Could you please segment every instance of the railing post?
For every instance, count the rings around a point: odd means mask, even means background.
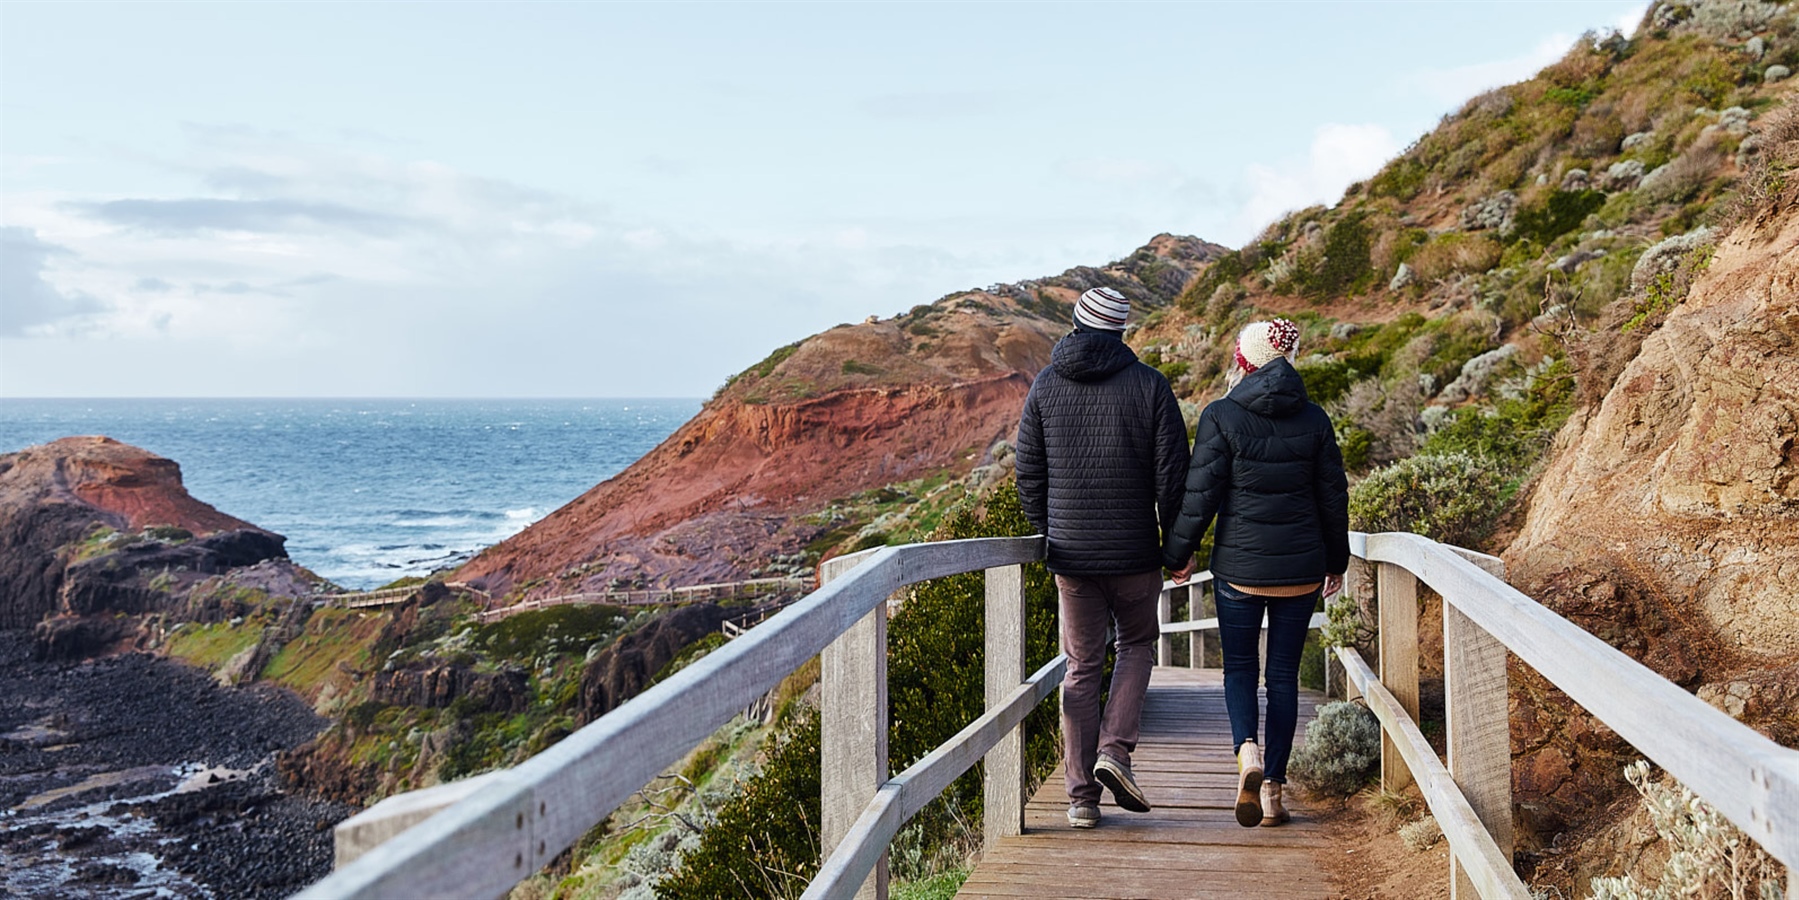
[[[1448,771],[1508,862],[1513,854],[1513,836],[1507,669],[1507,651],[1503,645],[1444,598],[1444,659],[1448,762]],[[1477,890],[1451,855],[1451,900],[1479,897]],[[1464,554],[1475,565],[1503,580],[1504,562],[1486,555]]]
[[[1188,602],[1187,620],[1191,622],[1203,619],[1203,592],[1196,581],[1189,580],[1185,586]],[[1189,668],[1204,668],[1204,634],[1197,629],[1188,632],[1189,652]]]
[[[1172,621],[1172,590],[1164,587],[1158,596],[1157,604],[1158,626],[1167,625]],[[1159,636],[1157,640],[1157,650],[1156,665],[1162,667],[1170,666],[1172,662],[1172,639],[1168,634],[1159,630]]]
[[[1022,565],[987,568],[985,575],[985,696],[987,710],[1001,706],[1026,678],[1025,639],[1026,608]],[[1001,837],[1021,834],[1025,799],[1024,737],[1022,724],[999,740],[985,757],[984,816],[984,844],[990,850]]]
[[[823,857],[829,857],[888,778],[888,702],[886,637],[887,604],[882,602],[824,649],[821,660],[821,843]],[[858,900],[887,900],[889,874],[888,859],[885,853],[857,893]],[[856,558],[827,559],[820,567],[820,584],[834,580],[863,560]]]
[[[1418,720],[1419,712],[1417,579],[1415,575],[1397,564],[1381,562],[1378,566],[1379,614],[1380,680],[1414,722]],[[1413,783],[1413,777],[1400,755],[1392,738],[1383,731],[1381,787],[1386,791],[1396,792]]]

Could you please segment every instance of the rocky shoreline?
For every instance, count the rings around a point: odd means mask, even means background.
[[[289,792],[276,774],[275,757],[308,741],[328,723],[290,692],[267,686],[224,688],[205,673],[179,663],[142,654],[125,654],[77,664],[33,662],[30,632],[0,629],[0,793],[0,895],[108,898],[191,897],[274,898],[289,896],[329,871],[332,855],[331,826],[355,811],[345,804]]]

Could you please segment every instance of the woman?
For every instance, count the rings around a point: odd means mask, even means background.
[[[1308,400],[1302,379],[1293,367],[1300,330],[1292,322],[1279,319],[1248,324],[1238,337],[1227,395],[1204,408],[1198,423],[1182,509],[1164,544],[1164,562],[1179,584],[1195,571],[1194,550],[1214,518],[1218,519],[1210,561],[1223,650],[1225,695],[1240,773],[1236,817],[1241,826],[1279,826],[1289,820],[1281,795],[1297,719],[1298,667],[1310,619],[1319,597],[1336,594],[1348,562],[1347,480],[1332,424],[1323,409]],[[1266,673],[1267,699],[1266,758],[1258,741],[1257,646],[1265,613],[1268,621]]]

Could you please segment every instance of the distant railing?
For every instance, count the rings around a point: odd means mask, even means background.
[[[525,601],[517,604],[483,612],[478,616],[483,623],[497,621],[517,614],[565,605],[653,605],[748,597],[781,590],[803,590],[812,586],[812,578],[799,576],[779,577],[654,589],[595,592],[583,592]]]
[[[822,836],[826,859],[805,897],[886,897],[885,851],[900,826],[975,762],[986,758],[985,826],[988,840],[1022,831],[1025,778],[1021,721],[1061,680],[1066,663],[1061,657],[1025,678],[1023,563],[1043,559],[1042,537],[952,541],[879,548],[825,563],[820,589],[515,768],[386,800],[338,827],[340,869],[298,895],[309,900],[391,897],[497,897],[554,859],[644,785],[821,651]],[[886,598],[906,585],[954,574],[986,570],[986,659],[988,712],[899,776],[886,777]],[[346,834],[366,836],[361,846],[346,848]]]

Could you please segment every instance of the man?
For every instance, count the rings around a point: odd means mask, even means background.
[[[1159,629],[1156,606],[1162,582],[1162,536],[1178,514],[1189,457],[1185,427],[1167,378],[1137,358],[1121,339],[1131,310],[1129,300],[1115,289],[1100,287],[1084,292],[1075,306],[1075,329],[1054,346],[1051,365],[1040,372],[1026,399],[1016,443],[1016,478],[1026,516],[1048,539],[1047,567],[1057,576],[1062,650],[1070,661],[1062,687],[1062,716],[1070,826],[1090,829],[1098,824],[1102,784],[1122,809],[1143,813],[1151,807],[1135,783],[1130,767]],[[1116,659],[1107,703],[1100,703],[1108,623],[1116,632]]]

